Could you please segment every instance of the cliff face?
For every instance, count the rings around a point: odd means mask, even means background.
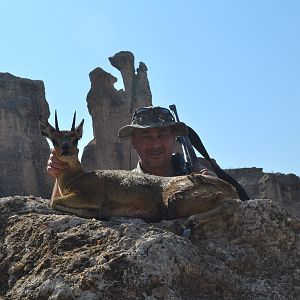
[[[300,217],[300,178],[293,174],[269,173],[264,173],[262,168],[243,168],[239,169],[230,169],[225,171],[235,178],[245,188],[249,195],[253,199],[258,198],[271,199],[279,202],[283,205],[293,214]]]
[[[114,84],[117,80],[115,77],[98,67],[90,73],[91,87],[87,97],[88,108],[92,118],[93,124],[94,139],[85,147],[82,157],[82,164],[85,169],[125,169],[129,170],[135,168],[137,161],[137,157],[129,142],[119,141],[117,135],[119,128],[130,123],[132,115],[136,108],[151,105],[151,93],[147,76],[147,68],[145,64],[141,62],[135,73],[134,61],[134,57],[132,53],[123,51],[118,53],[109,59],[112,65],[120,71],[122,76],[125,90],[116,90]]]
[[[31,194],[49,197],[52,183],[50,179],[46,174],[45,165],[49,155],[49,147],[45,139],[40,134],[38,115],[42,114],[49,117],[49,109],[45,97],[44,85],[42,81],[32,80],[20,78],[7,73],[0,73],[0,167],[1,171],[0,176],[0,196],[13,195],[27,195]]]
[[[254,200],[243,202],[231,215],[222,215],[204,224],[196,224],[189,239],[176,235],[176,220],[150,224],[138,219],[115,218],[111,221],[89,220],[56,212],[48,208],[46,199],[29,197],[0,198],[0,298],[9,299],[135,299],[300,299],[300,224],[286,212],[284,208],[277,203],[269,200]]]

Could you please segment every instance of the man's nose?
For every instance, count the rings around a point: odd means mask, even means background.
[[[161,139],[158,137],[152,137],[151,142],[152,147],[160,147],[161,145]]]

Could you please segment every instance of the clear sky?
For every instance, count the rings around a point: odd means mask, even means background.
[[[54,109],[58,110],[61,128],[67,129],[71,126],[73,111],[77,110],[78,119],[85,118],[84,136],[80,144],[82,148],[93,138],[91,119],[87,109],[86,96],[90,88],[89,72],[99,66],[119,79],[116,88],[122,88],[119,72],[110,65],[107,58],[124,49],[135,54],[136,68],[141,60],[146,63],[154,105],[166,106],[175,103],[182,120],[197,131],[211,156],[224,168],[261,167],[266,172],[275,172],[300,174],[300,24],[300,0],[188,0],[184,1],[174,0],[84,0],[38,0],[0,0],[0,22],[1,26],[0,47],[0,72],[8,72],[19,77],[44,80],[46,95],[52,114],[50,118],[52,122]]]

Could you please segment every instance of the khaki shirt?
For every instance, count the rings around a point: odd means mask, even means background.
[[[138,161],[136,168],[131,171],[145,174],[149,174],[151,173],[146,173],[142,168],[140,164],[140,161]],[[171,177],[175,176],[174,171],[172,165],[171,168],[167,171],[165,176],[167,177]]]

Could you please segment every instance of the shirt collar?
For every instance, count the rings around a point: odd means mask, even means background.
[[[173,167],[171,164],[170,168],[169,168],[164,176],[166,177],[170,177],[174,176],[174,172]],[[142,168],[140,162],[141,161],[138,161],[136,169],[136,171],[140,173],[148,174],[150,173],[145,172]]]

